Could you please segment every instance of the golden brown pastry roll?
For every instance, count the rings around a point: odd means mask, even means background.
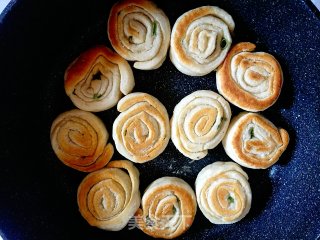
[[[222,142],[225,150],[228,156],[241,165],[249,168],[260,169],[265,169],[276,163],[281,155],[285,150],[289,142],[289,136],[286,130],[279,128],[279,129],[271,122],[259,114],[255,113],[242,112],[237,116],[232,119],[227,132]]]
[[[170,138],[170,127],[168,114],[166,109],[158,99],[146,93],[140,93],[132,93],[126,96],[119,101],[117,107],[120,114],[115,120],[113,126],[113,138],[118,152],[126,158],[137,163],[143,163],[153,159],[163,152],[167,145]]]
[[[130,66],[127,61],[118,55],[118,54],[103,46],[97,46],[81,54],[77,59],[72,62],[66,70],[64,78],[65,80],[64,84],[66,93],[70,98],[74,105],[79,108],[86,111],[97,112],[106,110],[116,105],[123,94],[127,94],[131,92],[135,84],[133,74]]]
[[[78,189],[77,199],[79,208],[81,214],[91,226],[93,226],[110,231],[118,231],[124,228],[127,224],[130,218],[133,217],[140,204],[139,179],[139,171],[131,162],[124,160],[120,160],[116,161],[111,161],[107,166],[107,167],[91,173],[85,177],[79,186]]]
[[[192,224],[193,223],[197,208],[196,197],[192,188],[182,179],[174,177],[163,177],[152,182],[146,190],[142,198],[142,203],[141,201],[142,209],[139,208],[135,215],[136,222],[141,230],[150,236],[157,238],[171,239],[179,236],[189,229]]]
[[[185,13],[176,20],[172,30],[170,46],[170,59],[177,69],[183,73],[192,76],[203,76],[215,70],[223,61],[232,43],[231,33],[233,32],[235,24],[231,16],[221,8],[213,6],[205,6],[193,9]]]
[[[198,90],[182,99],[175,107],[171,121],[171,139],[178,150],[185,156],[194,160],[198,160],[206,156],[208,152],[208,149],[213,149],[220,143],[226,132],[231,118],[231,110],[228,102],[225,100],[218,94],[212,91],[206,90]]]
[[[114,151],[112,144],[107,143],[109,135],[102,121],[92,113],[76,109],[61,113],[53,122],[51,128],[51,133],[50,135],[52,148],[59,159],[66,165],[79,171],[88,172],[94,171],[103,167],[110,161]]]
[[[217,71],[216,76],[217,89],[227,100],[236,106],[247,111],[257,112],[258,111],[263,111],[275,103],[280,94],[283,82],[283,76],[281,67],[277,60],[270,54],[263,52],[259,52],[251,53],[256,48],[254,44],[247,42],[243,42],[235,45],[228,54],[221,68]]]
[[[203,168],[199,173],[196,179],[195,185],[197,200],[200,210],[209,221],[215,224],[231,224],[239,221],[247,215],[251,207],[252,195],[247,174],[242,170],[240,166],[232,162],[215,162]]]
[[[108,21],[108,37],[114,49],[124,58],[130,61],[135,61],[133,66],[138,69],[147,70],[159,68],[165,60],[170,40],[170,32],[171,32],[169,20],[162,10],[157,7],[153,2],[145,0],[126,0],[116,3],[111,9]]]

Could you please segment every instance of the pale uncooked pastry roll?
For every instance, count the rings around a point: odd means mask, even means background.
[[[196,191],[197,201],[200,209],[206,218],[211,222],[215,224],[231,224],[239,221],[247,215],[251,207],[252,195],[247,174],[242,170],[240,166],[232,162],[215,162],[203,168],[199,173],[196,179],[195,185]]]
[[[189,11],[180,16],[175,23],[172,30],[170,48],[170,59],[177,69],[183,73],[192,76],[203,76],[215,70],[223,61],[232,43],[231,33],[233,32],[235,24],[231,16],[221,8],[213,6],[203,6]]]
[[[221,142],[227,130],[231,116],[231,110],[228,102],[221,97],[220,95],[212,91],[206,90],[200,90],[192,93],[181,100],[175,107],[171,121],[171,139],[178,150],[184,155],[194,160],[198,160],[205,157],[208,153],[208,149],[213,149]]]
[[[166,109],[159,100],[149,94],[136,92],[138,93],[131,93],[120,100],[117,106],[118,110],[122,113],[115,119],[113,126],[113,137],[116,147],[120,154],[132,161],[138,163],[143,163],[153,159],[163,152],[167,145],[170,138],[170,127],[168,114]]]
[[[253,112],[262,111],[274,104],[278,98],[280,94],[283,82],[283,76],[281,67],[277,60],[270,54],[263,52],[259,52],[251,53],[255,48],[254,44],[247,42],[243,42],[235,45],[229,52],[221,68],[217,71],[216,76],[217,89],[229,102],[242,109]]]
[[[227,132],[222,142],[227,155],[232,159],[241,165],[249,168],[258,169],[265,169],[276,163],[281,155],[285,150],[289,142],[289,136],[286,130],[279,128],[279,129],[271,122],[259,114],[243,112],[232,119]]]
[[[58,158],[66,165],[79,171],[88,172],[94,171],[103,167],[109,162],[114,152],[112,144],[107,143],[109,136],[104,124],[98,117],[91,113],[77,109],[74,109],[60,114],[52,123],[50,136],[53,149]]]
[[[108,37],[114,49],[124,58],[130,61],[135,61],[134,66],[136,69],[147,70],[159,68],[165,60],[170,40],[170,32],[171,32],[169,20],[162,10],[157,7],[153,2],[145,0],[127,0],[116,3],[111,9],[108,21]]]
[[[64,78],[65,80],[64,84],[66,93],[70,98],[74,105],[79,108],[86,111],[97,112],[106,110],[116,105],[123,94],[127,94],[131,92],[135,84],[133,74],[130,66],[127,61],[118,55],[118,54],[103,46],[97,46],[81,54],[77,59],[72,62],[66,70]]]
[[[91,226],[93,226],[110,231],[118,231],[124,228],[127,224],[130,218],[133,217],[140,204],[139,179],[139,171],[131,162],[124,160],[120,160],[116,161],[111,161],[106,168],[101,169],[86,176],[78,187],[77,199],[79,208],[81,214]]]
[[[156,180],[150,184],[143,195],[141,204],[143,208],[139,208],[135,215],[136,222],[141,230],[152,237],[158,238],[171,239],[179,236],[190,228],[194,220],[197,208],[196,197],[192,188],[182,179],[174,177],[163,177]]]

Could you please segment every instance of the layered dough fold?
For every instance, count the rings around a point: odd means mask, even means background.
[[[119,112],[121,112],[119,116],[115,119],[113,126],[113,137],[116,147],[120,154],[132,161],[138,163],[143,163],[153,159],[163,152],[167,145],[170,138],[170,127],[168,114],[166,109],[160,101],[154,97],[146,93],[131,93],[120,100],[117,106]]]
[[[108,37],[114,49],[124,58],[130,61],[135,61],[134,66],[135,68],[143,70],[149,70],[159,68],[165,60],[170,41],[170,34],[171,30],[169,21],[165,13],[152,2],[147,0],[126,0],[116,3],[111,9],[108,21]]]
[[[278,161],[279,158],[285,150],[289,142],[289,136],[286,130],[279,128],[279,129],[272,123],[261,115],[256,113],[243,112],[232,119],[228,130],[222,142],[227,155],[232,159],[241,165],[249,168],[258,169],[264,169],[269,167]]]
[[[213,149],[218,145],[226,133],[231,117],[231,110],[228,102],[225,100],[218,94],[212,91],[206,90],[200,90],[192,93],[181,100],[175,107],[171,121],[171,139],[178,150],[187,157],[196,160],[200,159],[206,156],[208,152],[208,149]]]
[[[64,79],[65,79],[64,85],[66,93],[70,98],[74,105],[79,108],[86,111],[97,112],[106,110],[116,105],[123,94],[125,95],[131,92],[135,84],[133,74],[130,66],[127,61],[118,55],[118,54],[103,46],[98,46],[88,50],[82,54],[70,64],[65,73]]]
[[[239,221],[247,215],[251,207],[252,194],[250,186],[248,182],[248,175],[242,170],[240,166],[232,162],[215,162],[203,168],[199,173],[196,179],[195,185],[196,191],[197,201],[200,209],[206,218],[211,222],[215,224],[231,224]]]
[[[79,186],[78,189],[77,199],[79,208],[81,214],[90,225],[106,230],[113,231],[118,231],[124,228],[127,224],[130,218],[133,217],[140,204],[139,179],[139,170],[129,161],[125,160],[111,161],[107,166],[107,167],[91,173],[85,177]]]
[[[231,16],[227,12],[220,8],[215,6],[204,6],[202,7],[196,8],[185,13],[176,20],[172,30],[170,48],[170,59],[177,69],[183,73],[192,76],[203,76],[215,70],[223,61],[232,43],[231,33],[233,32],[235,24]]]
[[[283,76],[281,67],[277,60],[270,54],[263,52],[252,52],[255,48],[254,44],[247,42],[243,42],[235,45],[229,52],[221,68],[217,71],[216,76],[217,89],[227,100],[236,106],[247,111],[257,112],[258,111],[263,111],[275,103],[280,94],[283,82]]]
[[[52,148],[59,159],[66,165],[77,170],[87,172],[92,172],[105,166],[110,160],[114,151],[112,144],[107,143],[109,135],[102,121],[92,113],[76,109],[61,113],[52,123],[50,136]]]
[[[179,236],[187,230],[193,223],[197,208],[196,197],[192,188],[182,179],[174,177],[163,177],[156,180],[150,184],[143,195],[141,204],[143,208],[139,208],[135,216],[136,221],[140,229],[147,234],[153,237],[158,238],[171,239]]]

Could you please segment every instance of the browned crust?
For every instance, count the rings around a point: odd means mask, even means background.
[[[237,44],[230,50],[221,67],[217,72],[217,85],[219,85],[219,92],[229,101],[233,104],[245,110],[250,111],[262,111],[273,105],[278,98],[280,94],[283,82],[282,72],[281,67],[277,60],[271,55],[266,53],[263,56],[266,61],[270,61],[276,64],[277,68],[274,68],[274,78],[272,84],[272,95],[267,98],[263,99],[257,99],[256,97],[240,88],[237,84],[232,78],[231,73],[231,61],[233,57],[239,53],[244,52],[251,52],[255,49],[255,45],[249,42],[242,42]]]
[[[74,89],[77,84],[85,78],[88,72],[99,56],[102,56],[112,62],[117,64],[121,63],[125,60],[116,53],[104,46],[100,45],[92,48],[84,52],[69,65],[65,72],[64,78],[64,82],[65,90],[68,96],[72,94]]]
[[[108,20],[108,36],[111,43],[111,44],[115,50],[123,56],[127,55],[126,50],[121,43],[121,40],[119,39],[118,30],[118,13],[119,13],[124,9],[131,6],[137,6],[147,10],[151,13],[152,12],[156,10],[158,10],[158,8],[153,2],[145,0],[124,0],[126,1],[121,1],[113,5],[111,9],[110,14]]]
[[[113,137],[119,152],[127,155],[127,158],[137,163],[143,163],[152,160],[162,153],[168,144],[170,137],[170,125],[167,111],[164,105],[155,97],[146,93],[136,92],[128,95],[119,101],[117,107],[119,112],[122,112],[115,121],[113,125]],[[136,118],[136,116],[132,116],[127,114],[132,110],[129,109],[137,103],[143,103],[143,105],[139,106],[133,110],[135,114],[139,114],[142,121],[145,121],[145,114],[150,115],[156,119],[159,129],[159,136],[156,135],[153,127],[149,129],[149,134],[154,135],[143,143],[136,144],[134,140],[128,134],[123,136],[122,133],[125,123],[128,119],[128,115],[131,118]],[[142,130],[137,129],[138,132]],[[118,149],[124,149],[124,151],[120,150]],[[143,152],[144,149],[147,152]]]
[[[95,161],[89,165],[80,165],[81,164],[81,160],[79,160],[79,165],[76,164],[72,164],[67,161],[65,161],[60,155],[59,158],[66,166],[70,167],[79,171],[86,172],[93,172],[102,168],[109,163],[114,153],[114,149],[112,144],[109,143],[105,148],[103,154],[96,159],[96,161]]]
[[[170,191],[174,193],[179,199],[181,203],[182,207],[182,212],[183,210],[181,217],[183,218],[182,222],[183,228],[178,228],[177,232],[169,236],[165,234],[167,230],[163,229],[148,227],[144,220],[149,213],[139,208],[135,214],[136,221],[142,231],[151,236],[155,238],[159,238],[170,239],[175,238],[179,236],[188,230],[193,223],[196,212],[196,207],[193,203],[194,200],[187,190],[179,186],[172,184],[166,184],[162,186],[155,187],[154,191],[149,195],[147,200],[143,207],[150,207],[151,203],[152,203],[159,193],[164,192]]]
[[[88,198],[88,194],[92,186],[107,179],[110,175],[113,176],[117,173],[113,169],[124,169],[127,171],[126,173],[132,181],[132,172],[136,170],[139,175],[138,171],[130,161],[126,160],[114,160],[109,163],[106,167],[93,172],[89,174],[83,179],[78,188],[77,193],[77,200],[80,211],[83,217],[87,220],[90,225],[100,227],[98,228],[105,229],[105,224],[108,220],[99,219],[95,218],[92,214],[88,209],[88,203],[87,205]],[[139,182],[132,182],[132,184],[139,184]]]
[[[174,29],[172,32],[171,43],[171,47],[173,48],[176,55],[179,60],[179,61],[184,63],[184,65],[192,65],[194,64],[194,60],[186,54],[182,43],[181,45],[181,41],[185,38],[186,30],[186,29],[192,22],[201,17],[212,14],[211,7],[209,6],[204,6],[189,11],[184,14],[177,20],[175,24]]]
[[[212,198],[208,199],[206,196],[206,192],[207,192],[211,184],[219,180],[220,179],[226,179],[227,182],[230,178],[227,173],[228,172],[223,172],[221,173],[213,176],[207,179],[207,180],[200,193],[201,198],[208,202],[212,201],[213,205],[217,206],[221,204],[223,204],[227,205],[227,196],[223,195],[225,192],[220,193],[220,196],[218,191],[216,192],[217,196],[216,198]],[[243,214],[246,209],[247,205],[246,200],[247,202],[247,198],[242,198],[240,197],[237,199],[241,201],[241,206],[235,209],[222,208],[218,209],[215,206],[215,211],[221,216],[223,220],[222,221],[228,222],[232,222],[236,220],[240,220],[239,217]],[[241,196],[242,195],[238,193],[243,189],[243,185],[238,181],[229,183],[228,182],[228,186],[232,186],[233,191],[239,196]],[[214,216],[217,213],[213,213]]]
[[[272,165],[279,160],[280,157],[287,147],[289,142],[289,135],[287,131],[283,129],[279,129],[274,126],[275,125],[259,114],[255,113],[249,113],[239,118],[241,119],[237,120],[241,122],[236,125],[237,128],[234,133],[233,140],[232,138],[231,144],[237,158],[244,162],[248,165],[252,167],[252,168],[263,169],[267,168]],[[272,158],[267,161],[260,160],[253,157],[243,152],[242,139],[243,131],[250,122],[255,122],[267,132],[269,132],[277,144],[281,145],[277,151]]]
[[[107,165],[111,159],[114,153],[114,149],[112,144],[108,143],[104,150],[103,154],[92,164],[87,166],[73,165],[69,165],[68,162],[64,162],[64,164],[77,170],[84,172],[92,172],[100,169]]]
[[[107,144],[108,136],[109,135],[101,119],[97,117],[91,113],[78,109],[74,109],[63,113],[56,118],[52,124],[50,132],[50,138],[52,147],[55,153],[59,160],[67,166],[80,171],[87,172],[91,172],[100,169],[106,165],[111,159],[113,155],[114,151],[113,145],[110,143]],[[74,151],[74,147],[67,144],[61,142],[57,136],[60,128],[67,122],[70,124],[72,124],[74,116],[75,117],[88,122],[94,130],[97,135],[97,140],[98,142],[94,152],[90,154],[85,154],[78,156],[71,156],[70,152]],[[61,151],[59,145],[63,144],[64,151]],[[69,156],[65,156],[69,154]]]

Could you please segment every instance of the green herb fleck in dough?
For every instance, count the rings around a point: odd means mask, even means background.
[[[220,129],[221,126],[223,121],[227,119],[223,118],[225,117],[221,117],[219,125],[217,126],[217,130]]]
[[[155,22],[153,22],[152,27],[152,35],[155,36],[156,35],[157,27],[157,23]]]
[[[93,96],[93,99],[96,100],[100,98],[101,98],[102,94],[95,93]]]
[[[176,207],[174,205],[172,210],[173,214],[173,216],[176,212]]]
[[[227,199],[229,204],[234,203],[234,198],[229,195]]]
[[[250,131],[250,138],[251,140],[254,136],[254,128],[252,126],[249,131]]]

